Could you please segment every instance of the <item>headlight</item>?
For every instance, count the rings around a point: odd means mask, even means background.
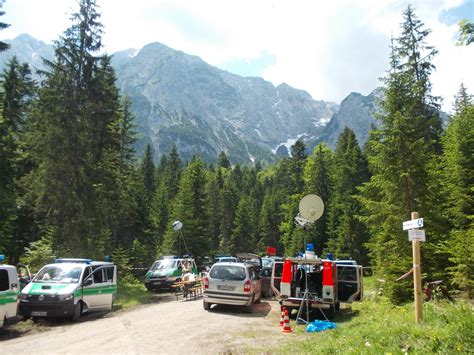
[[[61,294],[57,295],[57,296],[60,301],[66,301],[70,300],[74,298],[74,295],[72,294]]]
[[[19,299],[24,300],[28,299],[27,298],[27,294],[20,293],[19,295]]]

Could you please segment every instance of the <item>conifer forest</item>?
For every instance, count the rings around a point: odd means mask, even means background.
[[[443,280],[450,289],[472,298],[474,260],[474,102],[469,90],[460,82],[453,113],[442,120],[440,98],[432,95],[430,77],[435,68],[432,62],[438,50],[430,44],[430,31],[410,6],[400,16],[400,31],[390,42],[391,53],[381,85],[383,94],[378,104],[377,121],[366,144],[361,148],[353,131],[346,127],[333,150],[322,142],[309,152],[301,139],[291,147],[291,155],[268,167],[256,162],[252,167],[232,163],[224,151],[211,163],[204,162],[198,151],[190,161],[182,161],[176,147],[154,162],[152,146],[148,146],[143,157],[138,157],[134,149],[136,137],[130,100],[119,92],[110,56],[101,53],[103,28],[95,0],[79,0],[79,12],[72,15],[70,27],[54,42],[54,60],[46,62],[41,81],[33,80],[30,66],[13,58],[0,77],[0,254],[5,254],[9,263],[25,262],[38,266],[54,257],[84,257],[102,260],[107,254],[123,268],[148,266],[160,255],[189,253],[196,258],[241,252],[265,253],[267,246],[276,247],[279,255],[293,256],[304,249],[304,241],[314,244],[316,254],[324,257],[330,252],[340,259],[351,258],[372,269],[379,279],[385,280],[383,289],[393,302],[404,302],[412,297],[412,280],[395,281],[412,267],[411,243],[401,225],[414,210],[424,219],[427,240],[421,244],[423,282]],[[304,230],[295,223],[299,202],[306,194],[317,194],[325,203],[324,216]],[[178,232],[171,227],[178,219],[184,227]],[[8,51],[8,44],[1,42],[0,50]]]

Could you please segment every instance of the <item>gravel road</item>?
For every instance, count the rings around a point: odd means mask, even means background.
[[[208,312],[203,309],[201,298],[185,301],[181,299],[177,300],[174,296],[163,294],[152,304],[140,306],[130,310],[121,310],[99,316],[85,315],[80,322],[75,324],[68,321],[40,321],[36,330],[23,333],[19,331],[9,331],[0,338],[0,354],[103,354],[182,354],[186,353],[199,354],[238,354],[252,352],[264,352],[269,345],[274,348],[292,336],[280,332],[279,321],[279,304],[273,300],[254,305],[254,314],[244,314],[240,308],[225,306],[215,306]]]

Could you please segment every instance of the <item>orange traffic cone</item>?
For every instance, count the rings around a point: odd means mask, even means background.
[[[281,315],[280,320],[279,326],[283,327],[284,325],[284,320],[286,307],[282,307]]]
[[[286,333],[290,333],[293,332],[290,326],[289,316],[288,314],[288,310],[285,309],[285,313],[284,326],[282,330],[282,332]]]

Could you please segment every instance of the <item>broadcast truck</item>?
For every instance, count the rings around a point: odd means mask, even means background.
[[[272,289],[281,306],[286,308],[291,315],[291,310],[299,310],[303,302],[305,307],[307,299],[309,309],[320,309],[324,315],[331,317],[338,311],[341,303],[349,303],[362,300],[363,292],[362,266],[351,260],[337,260],[323,259],[316,257],[312,258],[298,257],[294,258],[290,257],[282,261],[274,261],[271,282]],[[306,290],[306,299],[303,298]]]

